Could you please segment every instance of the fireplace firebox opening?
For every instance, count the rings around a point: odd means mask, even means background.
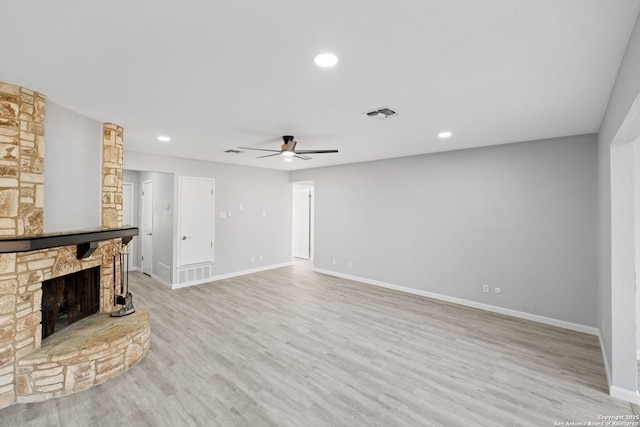
[[[100,284],[100,267],[95,267],[42,282],[42,335],[43,339],[73,323],[93,314],[99,312]]]

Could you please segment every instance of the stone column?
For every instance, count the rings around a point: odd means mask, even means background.
[[[102,163],[102,228],[117,228],[122,226],[122,176],[123,154],[123,128],[112,123],[103,123],[103,137],[102,146],[103,150]],[[120,286],[120,269],[118,264],[113,268],[113,257],[123,250],[121,241],[115,241],[103,250],[103,263],[101,279],[101,311],[110,311],[113,305],[114,293],[114,274],[116,286]]]
[[[10,237],[41,234],[43,230],[43,178],[45,99],[43,95],[25,88],[0,82],[0,237]],[[39,344],[37,337],[40,318],[39,307],[34,308],[35,299],[33,293],[27,290],[27,285],[19,283],[19,272],[16,254],[0,254],[0,408],[15,401],[15,382],[14,365],[17,355],[29,352]]]
[[[45,98],[42,94],[10,84],[0,82],[0,236],[16,236],[41,234],[43,229],[43,204],[44,200],[43,181]]]
[[[102,227],[109,228],[117,228],[122,226],[122,176],[123,154],[123,128],[113,124],[107,123],[103,123],[103,159],[102,182],[103,191],[102,196]]]

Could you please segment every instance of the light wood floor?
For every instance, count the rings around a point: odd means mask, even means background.
[[[152,317],[152,346],[150,354],[133,369],[106,383],[76,394],[38,404],[17,404],[0,411],[0,426],[118,426],[130,422],[132,426],[466,426],[553,426],[555,421],[598,421],[598,415],[632,414],[630,405],[607,396],[602,358],[596,337],[352,282],[311,272],[305,263],[289,267],[172,291],[135,272],[130,276],[135,305],[149,309]]]

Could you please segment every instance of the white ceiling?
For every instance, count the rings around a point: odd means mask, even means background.
[[[98,120],[116,123],[125,128],[125,150],[137,151],[286,170],[290,170],[594,132],[598,131],[620,61],[640,7],[640,0],[328,0],[318,1],[282,0],[242,1],[114,0],[101,2],[82,0],[2,0],[0,32],[0,79],[42,92],[51,101]],[[283,133],[295,135],[299,149],[340,149],[338,154],[314,154],[312,159],[283,163],[281,156],[256,160],[260,152],[225,155],[224,151],[241,145],[278,150]],[[339,55],[339,64],[333,69],[316,68],[312,57],[327,50]],[[387,105],[399,112],[397,117],[379,121],[368,118],[363,112]],[[450,140],[438,140],[437,133],[443,129],[454,132]],[[158,143],[155,138],[162,133],[171,136],[171,143]]]

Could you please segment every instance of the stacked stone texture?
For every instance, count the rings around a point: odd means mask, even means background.
[[[67,344],[52,346],[48,341],[41,343],[41,305],[43,281],[97,266],[101,269],[100,294],[100,313],[107,313],[114,310],[114,285],[119,286],[120,270],[114,271],[114,256],[123,249],[118,239],[100,242],[92,255],[85,259],[77,260],[75,245],[22,253],[0,254],[0,409],[16,401],[37,401],[74,392],[107,380],[133,365],[147,353],[149,348],[149,326],[148,313],[140,309],[134,317],[115,319],[92,326],[95,319],[89,318],[79,321],[65,336],[72,335]],[[35,235],[43,233],[43,182],[45,97],[37,92],[0,82],[0,238]],[[122,127],[105,123],[103,130],[102,226],[106,228],[120,227],[122,222]],[[98,345],[93,338],[97,335],[106,341]],[[108,326],[119,320],[123,320],[114,329]],[[82,330],[74,336],[73,331]]]
[[[122,177],[123,155],[123,128],[109,123],[103,123],[102,152],[102,228],[118,228],[122,226]],[[104,259],[101,277],[101,301],[107,301],[112,302],[114,298],[113,289],[113,277],[120,278],[119,262],[114,272],[113,256],[124,250],[120,242],[115,240],[115,245],[104,253]]]
[[[43,229],[43,207],[44,203],[43,178],[45,98],[39,93],[13,85],[0,82],[0,236],[4,238],[40,234]],[[0,254],[0,408],[15,401],[15,362],[17,358],[34,350],[40,343],[40,283],[27,284],[18,267],[18,254]]]
[[[103,126],[103,158],[102,181],[103,188],[102,199],[102,226],[106,228],[116,228],[122,226],[122,173],[123,151],[123,129],[117,125],[106,123]]]
[[[122,318],[112,318],[107,314],[100,314],[83,319],[51,337],[43,348],[30,354],[18,362],[16,377],[18,402],[32,402],[45,400],[83,390],[117,376],[134,365],[148,353],[150,345],[149,313],[144,310],[138,310],[132,315]]]
[[[43,229],[43,211],[44,198],[43,183],[45,96],[27,89],[0,82],[0,235],[9,237],[41,234]]]

